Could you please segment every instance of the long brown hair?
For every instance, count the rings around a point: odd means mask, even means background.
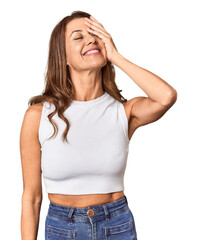
[[[79,18],[85,17],[90,18],[91,15],[85,12],[81,11],[73,11],[71,15],[63,18],[55,27],[52,32],[50,37],[49,48],[48,61],[45,76],[45,88],[41,94],[36,96],[31,97],[28,102],[28,106],[38,103],[50,102],[55,105],[55,110],[47,116],[54,129],[54,133],[49,139],[57,135],[58,129],[57,125],[52,118],[58,112],[58,116],[65,122],[67,126],[64,131],[62,135],[63,141],[67,140],[67,135],[70,125],[68,119],[63,115],[64,111],[68,108],[71,102],[74,97],[74,90],[68,67],[66,63],[66,50],[65,39],[66,25],[74,19]],[[116,99],[122,103],[128,101],[119,93],[123,90],[119,90],[115,82],[115,69],[112,63],[109,60],[106,65],[101,69],[102,73],[102,84],[103,90]]]

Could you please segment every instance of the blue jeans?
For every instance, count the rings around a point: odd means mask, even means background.
[[[134,218],[132,213],[128,205],[126,196],[125,196],[115,201],[103,204],[86,207],[82,208],[59,205],[54,203],[50,201],[48,212],[45,223],[45,240],[69,240],[73,239],[80,240],[137,240],[137,235],[136,231]]]

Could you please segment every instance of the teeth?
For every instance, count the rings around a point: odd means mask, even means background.
[[[90,51],[89,51],[84,55],[96,52],[99,52],[99,50],[92,50]]]

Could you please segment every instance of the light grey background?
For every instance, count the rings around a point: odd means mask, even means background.
[[[128,200],[130,208],[134,215],[139,240],[174,240],[197,239],[196,227],[197,223],[196,163],[197,159],[196,148],[197,121],[196,80],[196,57],[197,53],[196,42],[196,14],[195,1],[178,1],[172,0],[160,1],[156,0],[126,1],[48,1],[20,1],[4,1],[0,7],[0,27],[1,31],[0,48],[1,82],[1,170],[0,178],[1,190],[0,207],[2,224],[1,225],[1,236],[5,235],[7,239],[20,239],[21,196],[23,191],[21,162],[19,148],[19,137],[23,118],[29,98],[42,92],[44,85],[44,74],[47,62],[49,37],[54,27],[62,18],[76,10],[86,11],[91,14],[104,25],[105,29],[111,34],[119,52],[130,61],[154,73],[172,85],[178,91],[178,98],[175,104],[162,118],[155,122],[137,129],[130,142],[130,149],[125,176],[125,194]],[[123,71],[116,67],[116,81],[124,96],[128,99],[138,96],[147,96]],[[44,227],[49,201],[43,184],[43,200],[40,217],[38,240],[44,240]]]

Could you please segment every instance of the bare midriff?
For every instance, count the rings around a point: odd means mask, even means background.
[[[67,206],[76,207],[80,207],[80,208],[107,203],[115,201],[123,197],[124,196],[124,192],[122,191],[120,192],[115,192],[104,194],[95,194],[77,195],[72,195],[54,194],[48,193],[48,197],[51,202],[57,204]]]

